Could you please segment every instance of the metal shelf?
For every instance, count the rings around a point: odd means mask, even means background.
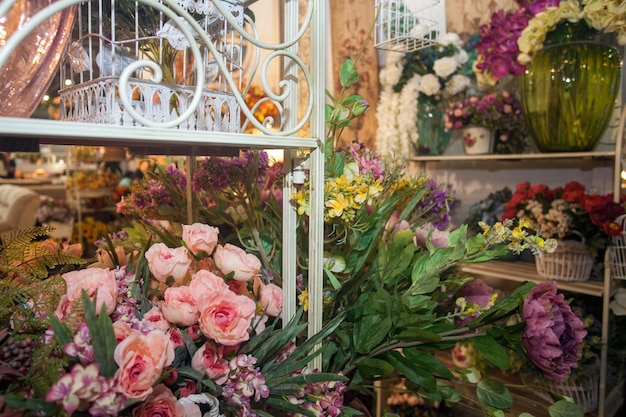
[[[545,160],[560,159],[600,159],[614,158],[617,153],[613,150],[609,151],[576,152],[554,153],[538,153],[516,154],[494,154],[472,155],[440,155],[418,156],[409,158],[410,161],[419,162],[436,162],[455,161],[498,160],[537,160],[541,159]]]

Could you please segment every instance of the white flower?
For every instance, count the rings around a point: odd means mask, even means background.
[[[441,87],[438,77],[433,74],[427,74],[421,77],[421,81],[419,87],[419,91],[426,95],[431,96],[435,95],[440,91]]]
[[[455,74],[446,84],[446,90],[450,95],[455,95],[465,90],[469,86],[471,82],[470,78],[464,75],[459,74]]]
[[[462,47],[463,43],[458,34],[454,33],[445,33],[439,40],[440,44],[445,46],[450,45],[454,45],[460,48]]]
[[[399,81],[402,74],[402,68],[397,65],[390,65],[392,66],[387,66],[382,69],[379,74],[381,85],[386,86],[392,86],[396,85]]]
[[[459,49],[457,53],[454,56],[454,57],[460,66],[468,62],[469,58],[467,51],[463,49]]]
[[[437,75],[442,78],[446,78],[453,74],[457,69],[459,64],[455,58],[451,57],[443,57],[436,60],[433,65],[433,69]]]

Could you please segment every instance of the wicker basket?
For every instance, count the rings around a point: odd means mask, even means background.
[[[613,236],[612,239],[613,246],[608,247],[609,255],[609,260],[612,276],[614,278],[626,280],[626,214],[618,217],[615,221],[617,223],[622,227],[622,234],[618,236]]]
[[[550,392],[565,396],[572,398],[573,402],[581,407],[586,414],[595,411],[598,406],[599,370],[599,363],[584,366],[584,375],[573,377],[571,376],[562,382],[557,382],[549,380],[543,377],[535,377],[523,374],[522,381],[526,386],[535,387],[536,395],[548,401],[554,401],[548,392]]]
[[[572,240],[560,241],[555,252],[550,254],[546,253],[535,256],[535,261],[537,273],[543,278],[548,279],[564,281],[584,281],[589,279],[593,267],[594,259],[588,250],[584,242]]]

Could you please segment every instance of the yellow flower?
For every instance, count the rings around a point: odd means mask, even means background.
[[[303,306],[304,311],[308,311],[309,304],[308,299],[308,291],[309,290],[305,289],[298,295],[299,304]]]
[[[341,217],[345,209],[349,207],[349,200],[345,198],[345,197],[341,192],[334,197],[336,198],[328,200],[324,203],[326,207],[330,208],[328,215],[332,218],[337,217]]]

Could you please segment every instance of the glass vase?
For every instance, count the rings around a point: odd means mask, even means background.
[[[30,117],[47,91],[58,70],[60,60],[70,38],[74,24],[77,8],[75,4],[57,13],[45,21],[27,36],[13,52],[0,70],[0,95],[3,101],[0,111],[0,116],[25,117]],[[16,32],[33,16],[51,4],[50,0],[21,0],[14,3],[8,13],[0,18],[0,49],[4,46],[7,40]]]
[[[420,94],[418,101],[417,125],[418,139],[414,146],[418,155],[441,155],[449,144],[452,133],[452,129],[446,129],[444,117],[447,104],[444,100],[439,100],[431,96]]]
[[[611,46],[590,40],[590,31],[583,22],[576,25],[559,25],[553,32],[549,33],[543,49],[537,52],[521,78],[521,100],[529,131],[538,149],[543,152],[556,152],[589,151],[595,147],[605,130],[613,113],[616,96],[619,90],[621,74],[621,59],[618,51]]]

